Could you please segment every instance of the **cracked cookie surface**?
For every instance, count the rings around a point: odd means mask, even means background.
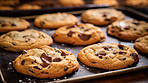
[[[91,24],[75,24],[77,25],[69,26],[65,26],[58,29],[57,29],[53,35],[53,37],[56,42],[65,43],[71,44],[74,45],[87,45],[92,44],[98,42],[103,42],[105,40],[105,36],[103,32],[100,28],[95,26]]]
[[[54,29],[57,28],[64,26],[66,26],[70,25],[68,26],[76,24],[78,21],[78,20],[74,15],[65,13],[55,13],[53,14],[44,14],[39,16],[35,19],[34,23],[37,27],[44,28]]]
[[[117,20],[121,20],[125,18],[125,15],[121,12],[117,10],[110,8],[103,8],[101,9],[91,9],[86,11],[82,13],[81,17],[83,22],[89,23],[100,26],[104,26],[109,24]]]
[[[99,68],[111,70],[115,69],[119,69],[124,68],[128,66],[133,64],[134,63],[138,62],[139,58],[138,54],[135,49],[120,44],[112,43],[106,44],[108,43],[101,43],[92,45],[86,47],[81,50],[80,51],[78,55],[78,59],[83,63],[89,66]]]
[[[53,48],[52,48],[48,46],[42,46],[42,47],[34,49],[27,50],[27,52],[25,49],[21,55],[17,57],[13,63],[13,65],[17,72],[24,73],[22,74],[33,76],[39,78],[56,78],[61,77],[67,74],[69,74],[76,71],[77,69],[78,71],[79,65],[74,55],[73,54],[61,49]]]
[[[18,18],[2,17],[0,17],[0,33],[12,31],[17,30],[24,30],[30,26],[29,22],[26,21],[26,20]]]
[[[138,40],[137,38],[134,45],[135,49],[136,49],[141,52],[144,53],[148,54],[148,35],[146,35],[146,36],[138,38]]]
[[[113,36],[117,37],[119,39],[128,41],[132,40],[136,40],[138,37],[142,37],[143,36],[148,35],[148,23],[143,21],[139,21],[131,19],[129,20],[125,20],[117,21],[108,26],[107,30],[107,34]]]
[[[0,47],[3,49],[10,51],[18,52],[29,49],[34,48],[41,47],[39,46],[46,45],[51,45],[53,42],[52,38],[46,34],[42,32],[31,29],[27,29],[29,30],[21,31],[22,32],[16,31],[12,31],[2,35],[1,37],[0,35]]]

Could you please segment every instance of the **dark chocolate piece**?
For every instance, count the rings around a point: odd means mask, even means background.
[[[72,31],[69,31],[67,34],[68,37],[72,37],[72,35],[76,32]]]
[[[63,61],[59,58],[55,58],[54,57],[53,62],[58,62]]]
[[[139,60],[138,59],[138,55],[135,53],[131,53],[130,56],[132,56],[135,61]]]
[[[83,33],[79,33],[81,34],[78,34],[78,37],[83,40],[86,41],[90,39],[91,37],[91,35],[87,35]]]
[[[40,58],[41,58],[42,62],[43,60],[43,64],[41,64],[41,66],[46,67],[51,64],[49,63],[52,61],[52,57],[49,56],[45,53],[43,53]]]

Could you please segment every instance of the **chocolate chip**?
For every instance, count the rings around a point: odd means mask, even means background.
[[[46,38],[44,37],[46,36],[42,35],[43,38]]]
[[[148,29],[144,29],[146,30],[147,33],[148,31]]]
[[[134,28],[135,31],[138,29]]]
[[[103,47],[105,51],[106,50],[109,51],[113,49],[110,47]]]
[[[83,30],[85,31],[89,31],[91,29],[85,29],[87,30]]]
[[[67,71],[68,69],[68,67],[66,67],[65,66],[64,71]]]
[[[104,57],[100,56],[98,57],[101,59]]]
[[[105,56],[107,54],[105,53],[99,53],[99,55]]]
[[[41,74],[50,74],[47,72],[41,72]]]
[[[98,62],[93,62],[91,63],[96,64]]]
[[[142,40],[137,40],[134,42],[140,42]]]
[[[123,54],[125,52],[120,51],[119,54]]]
[[[138,59],[138,55],[135,53],[131,53],[130,56],[132,56],[135,61],[139,60]]]
[[[35,73],[31,70],[28,70],[32,73]]]
[[[120,50],[121,49],[124,50],[124,45],[119,44],[118,46]]]
[[[67,53],[63,52],[62,51],[61,56],[64,56],[69,55]]]
[[[1,28],[2,27],[8,26],[5,24],[1,24]]]
[[[127,59],[125,58],[123,58],[123,61]]]
[[[105,12],[103,13],[103,17],[107,17],[109,13]]]
[[[57,50],[54,52],[62,53],[62,51],[58,50]]]
[[[25,50],[23,50],[22,55],[27,54],[27,51]]]
[[[52,57],[49,56],[45,53],[44,53],[40,56],[42,57],[40,57],[43,62],[43,64],[41,64],[41,66],[46,67],[49,65],[52,60]]]
[[[139,25],[140,23],[138,21],[134,20],[132,23],[136,25]]]
[[[115,54],[117,54],[117,52],[112,53]]]
[[[112,33],[116,32],[112,30],[111,33]]]
[[[67,28],[65,29],[76,28],[77,26],[78,25],[73,25],[71,26],[67,26]]]
[[[85,28],[82,26],[78,28],[83,29]]]
[[[24,65],[25,64],[25,60],[24,59],[21,63],[21,65]]]
[[[55,58],[54,57],[53,62],[58,62],[63,61],[59,58]]]
[[[17,25],[13,23],[12,25],[11,23],[11,26],[15,26]]]
[[[72,31],[69,31],[67,34],[68,37],[72,37],[72,35],[76,32]]]
[[[109,22],[113,20],[106,18],[105,21],[109,21]]]
[[[129,30],[130,28],[130,26],[128,26],[124,27],[125,30]]]
[[[42,26],[46,23],[44,21],[39,24]]]
[[[15,45],[17,44],[12,43],[12,45],[16,46]]]
[[[36,66],[32,67],[39,70],[41,70],[42,69],[40,65]]]
[[[83,40],[86,41],[90,39],[91,35],[87,35],[83,33],[79,33],[81,34],[78,34],[78,37]]]

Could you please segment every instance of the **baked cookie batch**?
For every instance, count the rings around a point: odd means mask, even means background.
[[[78,23],[78,18],[71,14],[64,13],[46,14],[41,15],[37,17],[34,21],[35,26],[40,28],[53,29],[57,29],[52,36],[55,42],[61,43],[65,43],[73,45],[73,46],[78,45],[89,45],[82,49],[78,54],[78,59],[86,65],[93,67],[110,70],[119,69],[124,68],[135,63],[139,61],[139,57],[138,54],[134,48],[128,47],[121,44],[115,43],[100,43],[105,41],[105,35],[103,31],[98,26],[107,26],[107,34],[115,37],[121,40],[131,41],[135,40],[135,44],[134,47],[140,52],[144,53],[148,53],[148,23],[143,21],[131,20],[125,20],[125,15],[121,12],[117,10],[109,8],[104,8],[102,9],[94,9],[88,10],[82,13],[81,20],[86,23]],[[43,32],[31,29],[24,30],[27,28],[30,26],[29,22],[23,19],[18,18],[0,17],[0,33],[6,33],[0,36],[0,47],[6,50],[16,52],[23,52],[14,60],[13,65],[17,72],[24,73],[22,74],[33,76],[39,78],[57,78],[76,71],[79,67],[79,63],[73,54],[65,50],[50,47],[49,45],[52,45],[53,41],[50,36]],[[25,31],[17,31],[19,30],[23,30]],[[93,44],[97,42],[99,44]]]

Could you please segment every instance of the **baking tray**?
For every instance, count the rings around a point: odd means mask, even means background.
[[[140,56],[139,62],[130,66],[129,66],[126,68],[118,70],[107,70],[96,68],[90,67],[85,65],[78,60],[79,64],[79,70],[71,74],[63,76],[63,77],[55,79],[40,79],[25,75],[19,73],[15,71],[15,70],[12,65],[12,63],[18,55],[22,54],[20,53],[6,51],[2,49],[0,49],[0,74],[2,82],[12,83],[16,83],[25,82],[30,83],[28,82],[35,83],[52,82],[77,82],[92,79],[104,77],[121,74],[131,72],[137,71],[145,69],[148,69],[148,58],[146,55],[148,54],[143,54],[139,53],[139,58]],[[51,47],[54,47],[67,50],[68,51],[74,53],[75,57],[77,57],[77,55],[81,49],[85,47],[86,46],[74,46],[67,44],[57,43],[55,41]],[[107,35],[106,32],[106,27],[101,27],[101,28],[105,34],[106,38],[106,40],[102,43],[120,43],[127,46],[132,47],[133,47],[134,44],[133,41],[129,42],[123,41],[121,41],[113,37]],[[29,19],[29,18],[33,18],[36,16],[32,16],[30,17],[23,17],[21,18],[26,18],[31,23],[31,27],[28,29],[34,29],[40,31],[42,31],[46,33],[51,36],[54,32],[55,30],[46,29],[42,29],[38,28],[33,25],[33,19]],[[131,13],[131,16],[134,16],[131,11],[126,9],[127,8],[118,8],[118,10],[120,10],[124,12],[125,14],[129,14],[127,15],[126,15],[126,19],[127,19],[134,18],[129,16]],[[80,13],[84,12],[83,11],[82,9],[82,11],[68,12],[69,13],[76,14],[76,15],[80,20]],[[137,15],[140,17],[142,16],[139,14],[135,14]]]

